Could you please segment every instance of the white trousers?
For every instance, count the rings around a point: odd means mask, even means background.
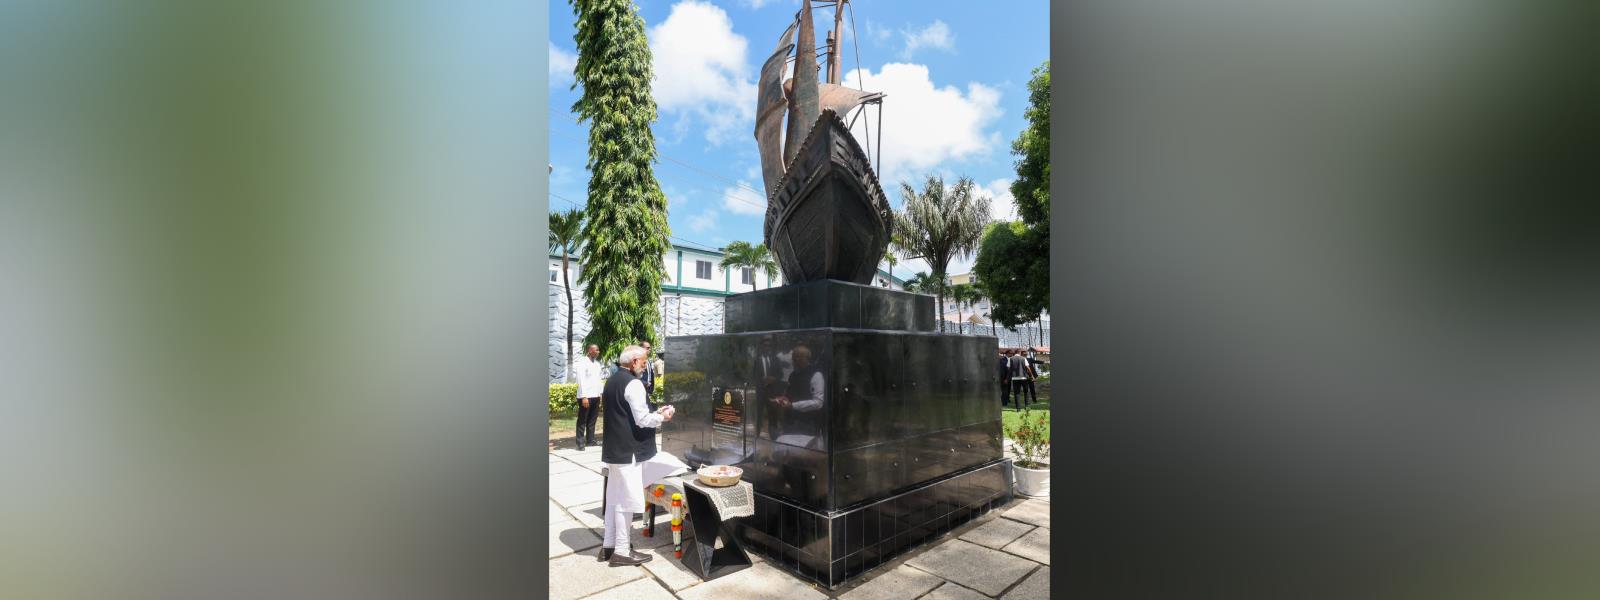
[[[631,551],[630,531],[634,512],[629,511],[617,510],[618,505],[614,503],[606,503],[604,518],[604,532],[603,547],[612,549],[617,553],[625,555]]]

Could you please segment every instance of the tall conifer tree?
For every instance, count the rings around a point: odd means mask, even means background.
[[[664,264],[662,258],[670,246],[665,197],[652,171],[657,155],[650,126],[657,118],[657,107],[651,95],[652,61],[644,24],[632,0],[570,0],[577,18],[575,39],[578,51],[574,87],[582,86],[582,95],[571,109],[590,124],[588,160],[590,175],[584,232],[586,251],[580,256],[580,280],[592,325],[584,342],[601,346],[603,356],[616,357],[624,346],[646,339],[659,346],[656,334]]]

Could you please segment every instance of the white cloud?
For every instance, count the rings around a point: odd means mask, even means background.
[[[881,158],[880,180],[891,197],[901,180],[919,181],[922,175],[946,161],[963,159],[988,153],[1001,141],[999,132],[986,130],[1003,113],[999,106],[1000,93],[993,88],[977,83],[969,83],[965,91],[953,86],[935,87],[926,66],[916,64],[890,63],[875,74],[868,70],[850,71],[845,78],[847,86],[886,93],[882,108],[882,148],[878,149],[879,125],[875,114],[870,113],[857,120],[853,133],[866,144],[866,125],[871,124],[871,140],[875,164]]]
[[[759,9],[772,2],[775,0],[740,0],[740,4],[753,9]]]
[[[1018,219],[1014,198],[1010,190],[1012,179],[1000,178],[992,181],[982,187],[982,192],[990,197],[991,218],[996,221],[1014,221]]]
[[[695,117],[709,142],[718,145],[753,130],[756,93],[753,69],[746,62],[748,43],[744,37],[734,33],[727,13],[719,7],[695,0],[685,0],[674,5],[666,19],[649,30],[654,72],[652,91],[661,113],[677,115],[679,131],[687,129],[690,117]]]
[[[702,233],[716,228],[718,215],[716,210],[706,210],[689,218],[688,225],[689,229],[696,233]]]
[[[549,77],[552,85],[568,86],[574,81],[574,70],[577,58],[575,53],[565,51],[551,42],[549,46]]]
[[[880,43],[888,41],[893,32],[887,28],[883,27],[870,19],[865,21],[865,27],[868,37],[869,37]]]
[[[740,214],[757,215],[764,214],[767,208],[765,199],[757,192],[751,189],[761,189],[745,181],[740,181],[741,186],[731,186],[724,189],[723,198],[723,208],[729,211]]]
[[[902,30],[901,34],[905,42],[902,56],[908,59],[918,50],[922,48],[934,48],[948,51],[954,48],[954,37],[947,24],[940,20],[936,20],[931,24],[917,31]]]

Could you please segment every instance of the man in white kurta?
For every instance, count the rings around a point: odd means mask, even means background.
[[[624,367],[613,374],[602,395],[605,424],[602,451],[608,474],[604,515],[604,538],[599,557],[614,566],[639,565],[651,559],[650,555],[631,552],[630,532],[633,514],[645,510],[644,486],[687,466],[671,455],[655,451],[655,428],[671,418],[674,408],[665,405],[653,412],[647,406],[644,385],[637,377],[646,367],[645,351],[639,346],[630,346],[623,351],[619,361]]]
[[[599,359],[599,347],[591,344],[587,349],[587,353],[573,363],[571,371],[573,382],[577,384],[576,397],[577,404],[576,445],[579,450],[595,443],[595,426],[600,410],[599,406],[605,369]]]

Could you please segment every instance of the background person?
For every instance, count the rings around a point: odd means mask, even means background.
[[[597,417],[600,411],[600,399],[602,392],[602,381],[606,374],[606,370],[599,359],[598,345],[590,344],[586,354],[575,361],[571,373],[572,381],[577,384],[576,394],[577,398],[576,446],[580,450],[595,443],[594,432]]]

